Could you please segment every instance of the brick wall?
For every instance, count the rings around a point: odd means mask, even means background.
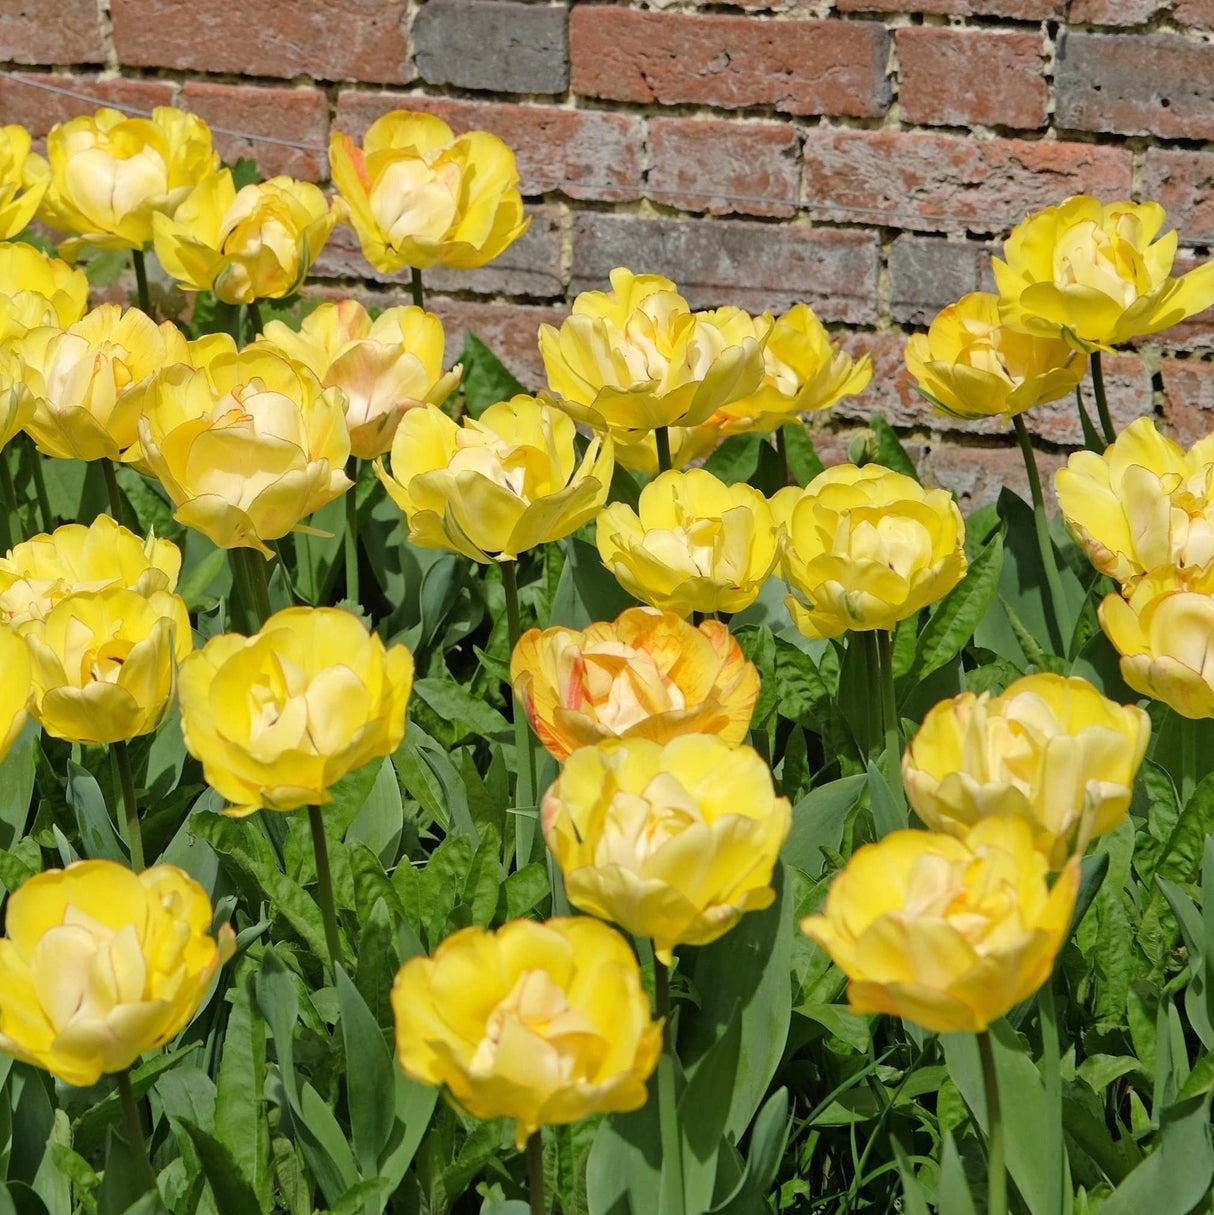
[[[1184,259],[1200,259],[1214,236],[1214,48],[1214,0],[931,0],[914,10],[903,0],[654,0],[652,6],[530,0],[27,0],[0,4],[0,65],[10,72],[137,108],[170,101],[194,109],[215,125],[307,145],[301,148],[219,135],[225,156],[255,155],[263,169],[324,181],[327,133],[335,125],[358,136],[377,115],[400,106],[426,108],[459,128],[489,128],[515,146],[533,220],[530,232],[494,264],[474,273],[431,272],[433,303],[455,332],[469,326],[499,350],[523,380],[539,383],[535,326],[560,316],[577,290],[602,286],[613,265],[669,273],[697,305],[736,303],[755,310],[806,300],[854,349],[871,351],[877,371],[868,393],[819,421],[823,454],[840,458],[850,431],[879,408],[903,431],[926,476],[956,489],[966,506],[979,504],[1021,476],[1018,459],[1001,427],[931,418],[911,390],[900,360],[904,336],[957,296],[990,283],[988,256],[1001,234],[1029,211],[1076,192],[1160,199],[1181,232]],[[1207,430],[1214,405],[1213,312],[1115,360],[1108,377],[1120,420],[1154,410],[1187,442]],[[317,267],[322,289],[386,303],[402,297],[398,281],[369,275],[350,232],[339,231]],[[21,121],[37,134],[88,105],[0,77],[0,121]],[[1045,465],[1052,467],[1080,436],[1069,402],[1031,415]]]

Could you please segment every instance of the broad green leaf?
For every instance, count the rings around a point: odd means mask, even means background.
[[[532,862],[511,874],[505,879],[504,888],[508,919],[520,918],[527,915],[537,907],[550,890],[547,868],[543,862]]]
[[[847,817],[851,813],[867,783],[866,774],[856,774],[819,786],[808,793],[793,809],[791,829],[782,849],[781,856],[785,864],[811,874],[820,872],[823,864],[822,847],[838,850]]]
[[[252,976],[244,983],[234,986],[217,1078],[214,1117],[214,1136],[228,1148],[240,1177],[255,1197],[262,1211],[269,1211],[271,1204],[270,1138],[263,1097],[266,1065],[266,1022],[259,1012],[254,1010]]]
[[[370,792],[345,834],[346,843],[362,843],[377,855],[382,864],[389,865],[395,860],[404,825],[403,802],[395,768],[389,756],[385,757],[380,765]]]
[[[940,1215],[975,1215],[975,1209],[968,1179],[952,1133],[948,1132],[945,1136],[941,1160],[937,1200]]]
[[[750,481],[758,468],[760,449],[766,437],[756,433],[745,433],[726,438],[705,461],[704,468],[727,485]]]
[[[205,1175],[214,1195],[218,1209],[226,1215],[261,1215],[262,1206],[238,1165],[227,1142],[209,1134],[189,1121],[182,1118],[181,1124],[193,1143]]]
[[[781,431],[785,444],[789,469],[798,485],[805,486],[824,470],[824,466],[816,451],[808,429],[804,424],[786,424]]]
[[[0,764],[0,848],[10,851],[20,839],[28,823],[35,777],[35,760],[41,732],[37,723],[30,718]]]
[[[346,1060],[347,1104],[354,1150],[362,1175],[367,1178],[376,1172],[380,1155],[388,1143],[393,1127],[395,1108],[394,1094],[384,1079],[394,1070],[394,1063],[378,1024],[352,981],[340,965],[336,968],[336,983],[341,1014],[341,1028]]]
[[[871,417],[869,425],[876,442],[875,462],[918,481],[918,471],[894,431],[884,416],[878,413]]]
[[[1183,1213],[1191,1211],[1209,1194],[1214,1175],[1214,1152],[1210,1137],[1209,1096],[1200,1096],[1178,1103],[1163,1111],[1155,1149],[1117,1188],[1105,1201],[1100,1210],[1102,1215],[1138,1215],[1150,1211]]]
[[[681,1132],[685,1199],[691,1210],[706,1210],[711,1203],[717,1168],[717,1155],[729,1113],[741,1046],[741,1016],[736,1006],[720,1036],[708,1052],[701,1057],[689,1075],[678,1102],[678,1119]]]
[[[609,1115],[600,1125],[587,1160],[587,1198],[590,1215],[652,1215],[659,1210],[659,1191],[662,1155],[661,1151],[655,1080],[651,1081],[649,1096],[645,1106],[630,1113]]]
[[[114,860],[124,864],[129,863],[127,851],[115,831],[100,788],[96,780],[88,770],[68,760],[67,799],[75,814],[82,847],[86,858]]]
[[[458,742],[469,734],[491,741],[497,738],[508,739],[511,731],[510,723],[495,709],[460,686],[448,680],[423,678],[414,681],[413,693],[427,704],[440,717],[451,723],[459,723],[462,727],[454,741]]]
[[[791,1127],[789,1091],[782,1087],[769,1098],[757,1115],[752,1129],[744,1172],[733,1191],[720,1203],[712,1208],[711,1215],[747,1215],[751,1212],[761,1210],[779,1169]]]

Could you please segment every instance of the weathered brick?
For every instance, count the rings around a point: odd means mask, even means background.
[[[658,203],[694,211],[709,211],[716,214],[737,213],[766,216],[788,216],[795,213],[800,181],[799,145],[795,129],[791,124],[751,123],[673,118],[652,118],[649,136],[650,165],[647,193]]]
[[[448,365],[456,359],[463,347],[465,331],[470,331],[486,343],[526,388],[534,391],[546,386],[546,379],[538,348],[538,329],[542,323],[559,324],[569,311],[565,308],[434,298],[427,303],[443,320],[446,332]]]
[[[104,63],[105,54],[96,0],[9,0],[0,10],[0,61],[41,65]]]
[[[896,321],[927,325],[940,310],[970,292],[995,290],[989,259],[998,248],[966,241],[953,241],[905,235],[894,242],[889,254],[891,313]]]
[[[1125,134],[1153,134],[1171,138],[1214,139],[1214,45],[1192,42],[1176,34],[1163,33],[1127,35],[1069,32],[1060,39],[1055,75],[1057,125],[1068,129]]]
[[[889,103],[885,73],[888,33],[877,22],[797,20],[773,21],[743,16],[659,13],[603,6],[578,5],[573,10],[569,32],[574,93],[632,102],[698,103],[731,108],[759,105],[790,113],[879,116]]]
[[[903,118],[913,123],[959,126],[982,124],[1031,129],[1047,124],[1047,88],[1043,73],[1042,39],[1038,32],[997,32],[922,26],[899,29],[896,34],[899,68],[899,100]]]
[[[1165,431],[1178,442],[1187,447],[1214,432],[1214,363],[1165,358],[1161,365],[1164,400]]]
[[[511,93],[561,93],[568,86],[569,68],[567,40],[568,8],[520,3],[515,0],[427,0],[415,19],[412,31],[417,72],[428,83]]]
[[[1067,22],[1074,24],[1081,23],[1122,27],[1145,23],[1163,8],[1167,7],[1167,0],[1072,0]]]
[[[947,443],[933,446],[927,456],[923,473],[924,482],[950,490],[955,494],[963,514],[967,516],[979,508],[997,500],[1003,488],[1007,487],[1027,502],[1030,498],[1028,478],[1020,451],[1016,446],[985,447],[965,446]],[[1066,457],[1061,453],[1038,451],[1034,454],[1043,485],[1051,485],[1056,472],[1065,462]],[[1044,496],[1047,512],[1053,515],[1057,508],[1055,496],[1047,491]]]
[[[245,0],[239,6],[224,0],[110,0],[115,43],[121,64],[289,78],[304,74],[321,80],[355,80],[380,83],[404,83],[412,79],[404,26],[408,0],[328,0],[322,5],[309,0]]]
[[[88,101],[68,97],[23,83],[21,78],[0,77],[0,114],[4,123],[17,123],[26,127],[37,141],[45,136],[54,125],[80,115],[93,113],[100,106],[130,107],[141,110],[150,110],[157,106],[170,104],[174,96],[174,86],[168,82],[114,79],[102,80],[84,76],[32,75],[27,79],[49,83],[78,92],[96,100]]]
[[[865,222],[931,231],[969,230],[1000,233],[1033,211],[1084,191],[1110,197],[1127,195],[1131,187],[1131,162],[1128,148],[1051,141],[983,140],[942,134],[887,131],[858,131],[816,128],[806,133],[806,189],[815,217],[846,222]]]
[[[572,292],[607,288],[610,270],[625,265],[638,272],[665,274],[674,280],[695,308],[733,304],[753,311],[786,309],[798,301],[810,303],[823,319],[865,324],[875,321],[879,250],[876,234],[860,231],[770,225],[757,222],[684,220],[586,212],[574,215]]]
[[[464,291],[479,294],[549,298],[564,295],[564,282],[561,270],[560,218],[555,206],[540,206],[528,209],[532,222],[527,231],[488,265],[474,270],[454,270],[438,266],[427,269],[423,274],[427,289],[442,292]],[[363,258],[357,236],[350,227],[338,225],[313,268],[313,275],[319,278],[353,278],[370,282],[408,284],[409,271],[394,275],[377,272]]]
[[[921,0],[913,4],[908,0],[836,0],[836,8],[841,12],[903,12],[912,11],[924,14],[966,16],[993,16],[1013,19],[1038,21],[1065,16],[1068,0]]]
[[[318,89],[262,88],[192,81],[184,85],[181,104],[211,124],[229,129],[314,146],[303,148],[215,133],[215,146],[226,161],[233,164],[240,157],[253,157],[264,177],[283,174],[310,181],[320,181],[327,176],[327,158],[323,149],[327,146],[329,126],[327,97]]]
[[[635,115],[500,103],[433,98],[416,95],[374,94],[344,90],[339,94],[336,127],[360,140],[370,123],[385,113],[401,108],[428,112],[444,119],[457,133],[474,129],[487,130],[505,140],[516,154],[524,194],[535,194],[559,191],[572,198],[619,201],[637,198],[641,192],[641,153],[644,131],[643,120]]]
[[[1210,152],[1149,148],[1146,153],[1141,185],[1142,197],[1160,202],[1168,212],[1169,221],[1184,239],[1192,241],[1214,241],[1214,153]]]
[[[1176,0],[1172,14],[1173,18],[1180,24],[1203,29],[1214,29],[1214,0]]]

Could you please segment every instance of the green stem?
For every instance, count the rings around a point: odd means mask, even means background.
[[[0,498],[4,507],[0,514],[0,544],[6,554],[20,540],[24,539],[22,527],[17,505],[16,493],[6,453],[0,450]]]
[[[112,460],[106,457],[102,457],[99,462],[101,466],[109,497],[111,513],[115,522],[121,525],[125,525],[126,521],[124,505],[121,490],[117,482],[115,466]]]
[[[345,523],[344,548],[346,591],[346,598],[354,602],[359,602],[360,596],[358,558],[358,514],[356,493],[359,475],[359,460],[355,457],[351,457],[347,465],[346,472],[352,483],[345,496]]]
[[[1085,447],[1089,450],[1099,454],[1103,453],[1106,445],[1101,439],[1084,405],[1081,385],[1077,385],[1075,389],[1076,405],[1081,424]]]
[[[897,708],[894,675],[892,660],[892,633],[887,630],[875,630],[875,645],[880,670],[879,674],[883,731],[883,752],[891,768],[894,779],[898,779],[901,754],[900,723]]]
[[[529,811],[537,805],[537,770],[534,738],[524,705],[516,696],[514,706],[514,728],[517,775],[516,784],[516,809]],[[512,655],[521,635],[521,613],[517,579],[517,563],[514,559],[500,562],[505,595],[509,641]],[[516,864],[520,868],[529,863],[536,822],[529,812],[516,815]]]
[[[126,1125],[127,1133],[131,1149],[141,1160],[146,1172],[147,1192],[155,1193],[159,1199],[159,1193],[156,1176],[152,1166],[137,1104],[130,1078],[129,1068],[115,1074],[115,1076]]]
[[[134,248],[132,252],[132,261],[136,279],[138,301],[140,310],[150,317],[152,313],[144,252],[141,248]]]
[[[1004,1155],[1003,1126],[996,1068],[988,1030],[977,1034],[978,1046],[981,1060],[987,1112],[988,1172],[988,1215],[1007,1215],[1007,1183]]]
[[[1197,750],[1196,721],[1188,717],[1178,714],[1181,758],[1180,771],[1180,799],[1182,808],[1188,805],[1197,785]]]
[[[1016,414],[1012,421],[1028,477],[1038,543],[1053,612],[1049,614],[1049,626],[1057,654],[1065,656],[1067,643],[1072,631],[1066,607],[1056,555],[1049,529],[1039,472],[1030,438],[1022,417]]]
[[[663,1049],[658,1065],[660,1137],[664,1170],[668,1180],[669,1210],[677,1215],[684,1215],[686,1209],[680,1135],[677,1107],[674,1066],[676,1054],[672,1020],[668,967],[655,956],[654,963],[655,989],[655,1003],[657,1015],[664,1019],[664,1038]]]
[[[421,269],[417,267],[411,267],[410,284],[413,305],[421,308],[425,308],[425,297]]]
[[[258,301],[255,299],[247,305],[246,326],[249,332],[249,341],[253,340],[263,333],[263,320]]]
[[[322,913],[330,964],[335,967],[342,956],[325,831],[322,813],[318,805],[309,805],[308,811],[317,871],[318,899]]]
[[[237,548],[232,550],[233,561],[241,565],[250,601],[245,605],[256,632],[263,626],[272,613],[272,607],[269,595],[269,589],[264,560],[256,550],[249,548]]]
[[[42,464],[42,458],[32,438],[27,435],[26,441],[31,462],[32,478],[34,483],[40,518],[43,530],[48,533],[52,530],[53,520]]]
[[[668,427],[663,426],[655,429],[655,440],[659,473],[672,470],[672,460]]]
[[[779,487],[783,488],[792,483],[790,476],[790,468],[788,460],[787,443],[784,425],[776,429],[776,446]]]
[[[243,322],[245,310],[244,306],[237,304],[232,307],[231,320],[231,335],[235,344],[238,349],[242,347],[243,331]]]
[[[131,856],[132,868],[137,872],[141,872],[145,867],[145,858],[134,783],[127,749],[125,741],[120,740],[112,744],[120,780],[126,828],[127,841]]]
[[[1090,362],[1097,412],[1106,443],[1112,444],[1116,438],[1116,431],[1110,416],[1105,388],[1100,350],[1093,350],[1090,356]]]
[[[546,1208],[544,1182],[542,1138],[538,1130],[528,1138],[526,1149],[528,1168],[530,1208],[532,1215],[546,1215]]]

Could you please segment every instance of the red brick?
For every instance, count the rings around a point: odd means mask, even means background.
[[[1168,212],[1169,222],[1186,241],[1207,242],[1214,239],[1214,152],[1190,151],[1150,148],[1146,152],[1141,185],[1141,198],[1159,201]]]
[[[1181,24],[1204,29],[1214,29],[1214,0],[1176,0],[1172,15],[1174,20]]]
[[[889,102],[885,72],[888,35],[880,23],[859,21],[772,20],[732,15],[667,14],[602,6],[578,5],[570,18],[570,49],[574,93],[632,102],[697,103],[724,107],[769,106],[786,113],[880,116]]]
[[[427,289],[439,292],[468,292],[483,295],[501,295],[550,298],[564,295],[564,278],[561,267],[561,238],[558,212],[554,206],[529,207],[532,224],[526,232],[488,265],[474,270],[455,270],[434,266],[423,273]],[[356,234],[346,225],[338,225],[312,268],[316,278],[351,278],[370,282],[408,284],[409,271],[393,275],[382,274],[372,269],[363,257]]]
[[[1186,447],[1214,432],[1214,363],[1165,358],[1161,366],[1164,398],[1165,431]]]
[[[569,311],[565,308],[497,303],[483,303],[460,300],[436,298],[426,304],[441,317],[446,328],[448,365],[456,360],[463,347],[465,331],[471,331],[487,345],[526,388],[533,391],[545,387],[546,379],[538,348],[538,330],[542,323],[559,324]]]
[[[5,123],[17,123],[26,127],[37,140],[42,139],[54,125],[80,115],[91,114],[101,106],[147,110],[173,102],[174,86],[168,82],[118,79],[100,80],[84,76],[31,75],[22,78],[0,77],[0,113]],[[96,100],[80,100],[44,90],[22,82],[26,79],[48,83],[86,95]]]
[[[304,74],[318,79],[402,83],[412,80],[405,31],[407,0],[327,0],[323,5],[310,0],[246,0],[238,5],[222,0],[112,0],[110,5],[117,56],[122,64],[289,78]]]
[[[1068,0],[921,0],[913,4],[908,0],[836,0],[836,8],[841,12],[914,12],[923,14],[969,16],[992,16],[1037,21],[1065,16]]]
[[[525,194],[536,194],[560,191],[569,197],[613,201],[635,199],[641,194],[641,153],[644,123],[637,115],[563,109],[554,107],[451,100],[414,95],[372,94],[344,90],[339,94],[336,127],[360,140],[370,123],[385,113],[402,108],[428,112],[443,118],[457,133],[479,128],[498,135],[514,148]]]
[[[1040,33],[1005,33],[922,26],[899,29],[896,34],[899,68],[899,100],[904,120],[932,125],[967,126],[981,124],[1033,129],[1046,125],[1047,94]]]
[[[649,135],[650,166],[647,194],[659,203],[692,211],[709,211],[715,214],[739,213],[766,216],[789,216],[795,213],[800,181],[799,144],[793,125],[673,118],[652,118]]]
[[[685,220],[583,211],[574,216],[571,292],[607,288],[610,269],[625,265],[637,272],[665,274],[677,283],[694,308],[736,305],[752,311],[785,310],[797,302],[809,302],[823,319],[868,324],[876,321],[879,245],[875,232],[767,224],[740,220]]]
[[[1161,9],[1166,6],[1166,0],[1072,0],[1067,22],[1074,24],[1085,23],[1122,27],[1144,24]]]
[[[948,443],[931,447],[926,459],[923,477],[925,483],[950,490],[956,495],[963,514],[967,516],[979,508],[997,500],[1005,485],[1027,502],[1030,498],[1029,479],[1018,447],[986,447],[964,446]],[[1055,496],[1050,491],[1055,473],[1066,461],[1064,454],[1036,450],[1035,458],[1040,477],[1046,489],[1044,496],[1047,512],[1053,515],[1057,508]]]
[[[1214,45],[1192,42],[1178,35],[1167,33],[1126,35],[1070,32],[1060,40],[1055,76],[1057,126],[1067,129],[1125,134],[1153,134],[1169,138],[1214,139]]]
[[[105,55],[96,0],[8,0],[0,11],[0,61],[43,65],[103,63]]]
[[[1088,192],[1110,197],[1127,196],[1131,188],[1131,153],[1125,148],[1049,141],[989,140],[930,133],[815,128],[806,133],[806,189],[815,218],[887,225],[930,231],[970,230],[999,233],[1034,211],[1075,193]]]
[[[318,89],[262,88],[189,81],[183,87],[182,106],[198,114],[209,123],[229,129],[314,145],[310,150],[215,133],[215,147],[229,164],[242,157],[253,157],[263,177],[283,174],[314,182],[327,176],[328,106],[327,97]]]

